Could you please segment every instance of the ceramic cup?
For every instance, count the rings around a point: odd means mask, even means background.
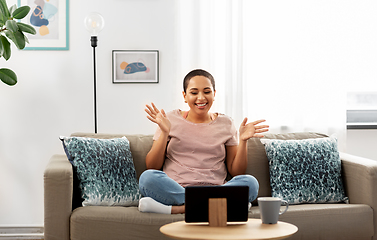
[[[260,215],[262,220],[262,223],[267,224],[276,224],[280,215],[284,214],[288,209],[289,205],[287,201],[281,199],[276,197],[259,197],[258,199],[258,203],[260,211]],[[285,210],[282,212],[280,212],[280,208],[282,203],[286,206]]]

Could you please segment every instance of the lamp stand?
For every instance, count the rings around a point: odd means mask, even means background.
[[[97,36],[91,36],[91,45],[93,48],[93,58],[94,80],[94,119],[95,129],[95,133],[97,133],[97,96],[96,91],[97,93],[96,86],[96,60],[95,49],[97,46]]]

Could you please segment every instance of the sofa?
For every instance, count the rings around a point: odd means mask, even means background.
[[[170,239],[160,233],[159,228],[164,225],[172,222],[184,220],[184,214],[170,215],[150,213],[141,213],[136,206],[127,207],[117,206],[82,206],[82,200],[77,191],[77,180],[73,172],[72,166],[66,155],[58,154],[52,156],[44,171],[44,232],[45,240],[101,240],[122,239],[126,240],[155,239]],[[298,226],[298,232],[288,239],[303,239],[307,240],[316,239],[351,239],[377,239],[377,161],[346,154],[340,152],[342,181],[345,193],[348,198],[348,203],[343,202],[333,203],[311,203],[290,205],[288,211],[278,219]],[[260,139],[251,138],[248,142],[248,162],[247,173],[256,177],[260,185],[258,196],[271,196],[269,164],[265,148]],[[152,145],[152,135],[93,134],[89,133],[75,133],[70,136],[106,139],[117,138],[124,136],[128,139],[137,177],[146,169],[145,162],[145,157]],[[304,133],[266,134],[265,139],[297,140],[322,138],[327,136],[319,133],[303,132]],[[255,200],[249,212],[249,218],[260,218],[259,209]]]

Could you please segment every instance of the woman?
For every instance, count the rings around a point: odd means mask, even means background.
[[[247,140],[253,137],[263,137],[262,133],[268,131],[268,125],[258,125],[265,120],[259,120],[247,124],[247,117],[243,121],[239,129],[239,140],[237,140],[237,131],[231,118],[223,114],[210,112],[216,92],[214,77],[204,70],[196,69],[187,74],[183,83],[183,97],[191,110],[187,111],[175,110],[166,114],[164,110],[159,110],[154,104],[146,105],[147,118],[159,126],[153,139],[153,145],[146,157],[147,170],[141,175],[139,180],[141,193],[144,197],[139,201],[139,211],[144,212],[151,212],[171,214],[178,213],[184,213],[185,187],[191,185],[206,185],[249,186],[249,201],[252,202],[257,196],[259,185],[256,179],[249,175],[244,175],[247,165]],[[227,170],[234,177],[226,183]]]

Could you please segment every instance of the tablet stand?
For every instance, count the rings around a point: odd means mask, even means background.
[[[227,199],[225,198],[209,198],[208,201],[209,201],[208,208],[208,214],[209,226],[212,227],[226,227],[227,225]]]

